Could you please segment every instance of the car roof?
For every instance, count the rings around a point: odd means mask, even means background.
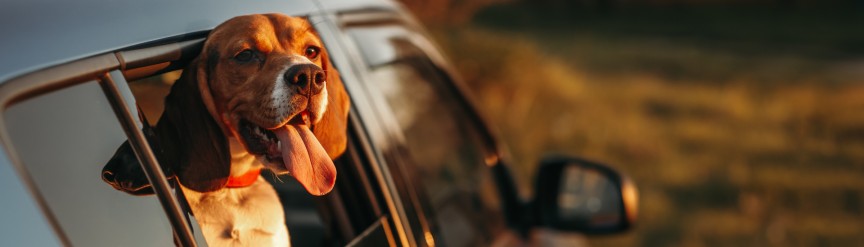
[[[127,47],[132,45],[200,31],[207,31],[231,17],[248,14],[277,12],[292,15],[306,15],[319,11],[329,12],[368,8],[392,8],[396,5],[388,0],[326,0],[319,2],[315,0],[272,0],[250,1],[222,0],[190,0],[176,1],[164,0],[148,1],[126,0],[121,1],[99,0],[57,1],[41,0],[3,2],[0,11],[0,75],[0,83],[17,76],[50,66]]]

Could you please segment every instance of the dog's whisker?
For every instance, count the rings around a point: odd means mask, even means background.
[[[284,183],[284,181],[277,175],[275,173],[271,173],[271,176],[273,176],[274,180],[278,180],[280,183]]]

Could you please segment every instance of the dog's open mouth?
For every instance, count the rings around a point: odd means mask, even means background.
[[[305,187],[308,192],[314,195],[322,195],[327,193],[332,189],[335,182],[336,172],[334,164],[323,147],[310,130],[308,112],[302,112],[282,126],[270,129],[265,129],[246,120],[240,120],[238,132],[245,143],[248,152],[265,158],[267,162],[274,164],[281,165]]]

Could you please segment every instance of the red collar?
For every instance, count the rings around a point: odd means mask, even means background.
[[[256,181],[260,174],[260,169],[254,169],[242,175],[234,177],[229,177],[226,186],[228,188],[234,188],[245,187],[251,185]]]

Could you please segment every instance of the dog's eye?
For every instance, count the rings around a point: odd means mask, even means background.
[[[317,58],[320,52],[320,47],[310,46],[305,49],[304,54],[307,58],[312,59],[313,59]]]
[[[251,60],[254,56],[254,53],[250,50],[246,49],[248,50],[244,50],[234,56],[234,59],[241,62],[247,62]]]

